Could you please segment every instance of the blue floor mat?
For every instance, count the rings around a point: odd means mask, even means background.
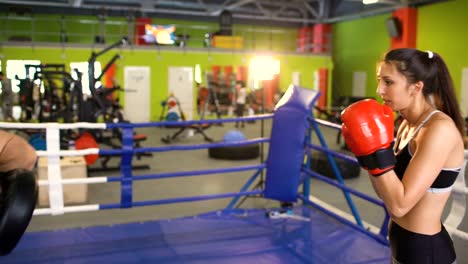
[[[305,221],[294,219],[271,219],[267,217],[267,209],[240,209],[227,213],[214,212],[196,216],[176,219],[91,227],[42,232],[29,232],[25,234],[15,250],[10,255],[0,258],[0,263],[63,263],[67,264],[82,263],[102,263],[217,263],[289,263],[389,263],[390,257],[389,248],[360,232],[331,218],[312,208],[303,206],[295,208],[293,213],[307,216],[311,221]]]

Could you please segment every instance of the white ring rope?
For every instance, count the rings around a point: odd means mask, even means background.
[[[68,206],[63,208],[63,213],[80,212],[95,211],[99,210],[99,205],[97,204],[91,204],[89,205],[84,205],[72,206]],[[54,211],[50,208],[38,208],[40,209],[35,209],[34,214],[35,215],[45,215],[54,214]]]
[[[70,129],[86,128],[91,129],[106,129],[107,127],[105,123],[88,123],[84,122],[70,123],[57,123],[53,122],[43,123],[16,123],[4,122],[0,122],[0,127],[2,128],[17,129],[26,129],[24,128],[33,129],[45,129],[49,128]]]
[[[99,153],[99,149],[94,148],[79,150],[60,150],[60,129],[76,129],[80,128],[95,129],[107,129],[106,123],[88,123],[84,122],[70,123],[58,123],[54,122],[44,123],[20,123],[0,122],[0,128],[15,129],[46,129],[46,141],[47,151],[37,151],[38,157],[47,157],[47,180],[39,180],[39,186],[48,185],[49,202],[50,208],[45,209],[41,208],[34,211],[34,215],[49,213],[53,215],[63,214],[66,212],[72,212],[81,211],[84,209],[76,209],[64,206],[64,201],[63,184],[77,184],[98,183],[107,182],[107,178],[81,179],[63,179],[61,173],[60,157],[65,156],[81,156]]]
[[[461,170],[453,187],[452,194],[451,193],[452,201],[451,207],[447,217],[444,222],[444,225],[449,233],[460,238],[464,240],[468,240],[468,233],[460,230],[458,228],[462,222],[465,217],[466,211],[466,196],[468,192],[468,188],[466,187],[465,178],[468,171],[466,168],[468,160],[468,150],[465,150],[464,154],[465,158],[465,162]]]
[[[108,178],[106,177],[95,177],[91,178],[79,178],[63,179],[59,182],[62,184],[72,185],[73,184],[89,184],[104,183],[108,182]],[[45,186],[49,185],[49,181],[47,180],[38,180],[38,185],[41,186]]]
[[[99,149],[97,148],[88,148],[90,149],[74,150],[60,150],[56,152],[50,151],[36,151],[37,155],[41,157],[56,156],[81,156],[93,154],[99,154]]]
[[[445,226],[447,231],[453,236],[455,236],[463,240],[464,240],[468,241],[468,233],[457,229],[450,226]]]
[[[468,187],[464,187],[464,188],[462,187],[454,186],[452,190],[452,193],[457,193],[461,194],[468,195]]]

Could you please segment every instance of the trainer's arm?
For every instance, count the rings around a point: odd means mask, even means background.
[[[37,158],[36,150],[25,140],[18,136],[8,132],[0,130],[0,172],[5,172],[10,171],[14,169],[24,169],[31,170],[34,168]]]

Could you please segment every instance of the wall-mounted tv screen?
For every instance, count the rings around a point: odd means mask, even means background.
[[[146,43],[153,43],[163,45],[172,45],[176,42],[175,41],[176,38],[174,34],[176,27],[172,25],[156,25],[146,24],[145,27],[145,34],[143,38]]]

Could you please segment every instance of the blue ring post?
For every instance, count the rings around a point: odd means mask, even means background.
[[[133,143],[134,131],[132,125],[127,125],[122,128],[122,151],[123,151],[121,159],[120,170],[122,176],[121,181],[121,208],[128,208],[132,207],[132,170],[133,148]]]
[[[261,173],[263,170],[264,169],[259,169],[255,174],[251,176],[251,177],[245,184],[241,189],[240,192],[244,192],[247,191],[247,190],[257,178]],[[233,209],[233,208],[241,196],[239,195],[235,197],[234,197],[226,208],[226,210],[230,210]]]
[[[388,213],[388,212],[385,207],[383,207],[385,211],[385,216],[384,220],[380,229],[380,235],[384,236],[382,237],[387,237],[388,233],[388,228],[390,217]]]
[[[343,190],[343,193],[348,204],[354,217],[355,217],[356,222],[359,226],[363,227],[363,224],[360,216],[348,192],[349,191]],[[327,157],[334,172],[339,183],[344,184],[344,181],[334,159],[330,153],[326,153]],[[328,146],[322,134],[318,125],[315,121],[311,121],[314,131],[315,131],[320,142],[321,146],[328,149]]]
[[[307,175],[304,179],[303,186],[302,184],[303,190],[303,194],[305,197],[309,197],[310,195],[310,177],[308,176]],[[304,165],[306,169],[311,167],[311,158],[312,160],[311,154],[311,150],[308,143],[305,147],[306,151],[306,161]],[[312,137],[312,129],[308,129],[305,142],[310,143],[311,145]],[[313,114],[311,114],[311,115],[313,119]],[[303,173],[302,170],[301,173]],[[310,121],[305,121],[308,122]]]

